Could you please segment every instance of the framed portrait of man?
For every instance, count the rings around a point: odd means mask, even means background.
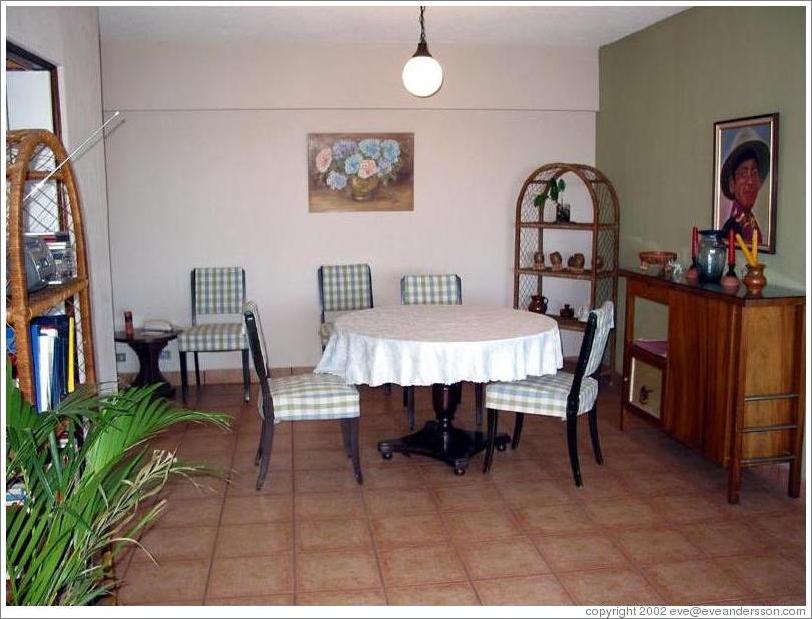
[[[726,237],[730,229],[741,236],[750,247],[754,236],[758,238],[758,247],[761,252],[774,254],[776,245],[778,133],[779,113],[721,121],[714,124],[714,172],[713,227],[724,231]]]

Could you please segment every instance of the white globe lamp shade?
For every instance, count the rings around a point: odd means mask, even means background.
[[[428,97],[436,93],[442,85],[443,81],[443,73],[442,68],[439,62],[429,55],[415,55],[407,61],[402,72],[402,79],[404,86],[412,95],[420,97]]]

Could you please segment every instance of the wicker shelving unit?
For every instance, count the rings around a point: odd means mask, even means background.
[[[47,130],[14,130],[6,133],[7,188],[6,199],[7,275],[6,322],[14,328],[17,346],[17,369],[20,389],[27,401],[34,402],[33,364],[30,331],[30,321],[55,309],[75,318],[76,383],[96,382],[93,350],[89,283],[80,199],[70,163],[65,163],[38,190],[31,192],[36,186],[67,159],[67,153],[59,138]],[[67,232],[75,254],[73,277],[64,282],[29,293],[25,267],[24,245],[26,232]]]
[[[563,163],[551,163],[539,167],[525,180],[518,197],[516,207],[514,275],[514,309],[527,309],[532,295],[543,295],[545,278],[561,278],[585,281],[589,284],[589,303],[592,308],[600,306],[606,300],[617,302],[619,211],[617,196],[611,183],[599,169],[583,164]],[[550,184],[565,175],[570,188],[575,176],[586,189],[592,204],[592,221],[560,223],[543,221],[543,208],[534,204],[535,197],[544,194]],[[559,271],[553,271],[549,265],[549,256],[544,244],[545,231],[587,231],[591,236],[591,256],[582,272],[574,272],[565,267]],[[615,339],[613,334],[608,345],[602,373],[611,375],[614,371]],[[561,330],[584,331],[584,324],[576,320],[548,314],[557,320]],[[543,252],[548,260],[546,269],[537,269],[534,265],[535,252]],[[604,262],[599,270],[593,268],[598,255]]]

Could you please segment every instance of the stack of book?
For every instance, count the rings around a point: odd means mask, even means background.
[[[73,316],[59,315],[49,315],[33,319],[30,324],[30,331],[34,371],[35,405],[39,411],[54,410],[64,396],[74,391],[76,384],[76,351],[75,322]]]

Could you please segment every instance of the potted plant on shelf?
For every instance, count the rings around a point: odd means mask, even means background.
[[[549,180],[543,192],[538,195],[534,198],[534,205],[543,209],[543,221],[550,222],[556,221],[558,204],[563,192],[566,188],[566,182],[561,178]],[[548,197],[551,202],[551,209],[549,213],[546,208],[546,204]]]
[[[227,430],[231,419],[227,414],[184,410],[153,394],[156,386],[126,389],[114,394],[101,395],[95,388],[84,386],[65,398],[55,410],[38,413],[24,400],[6,365],[6,537],[7,603],[17,605],[79,605],[93,603],[111,591],[115,583],[110,582],[107,563],[135,539],[165,509],[165,498],[144,509],[144,500],[157,495],[171,476],[187,476],[202,472],[212,473],[208,466],[179,462],[174,452],[149,448],[147,441],[172,425],[189,422],[210,423]]]

